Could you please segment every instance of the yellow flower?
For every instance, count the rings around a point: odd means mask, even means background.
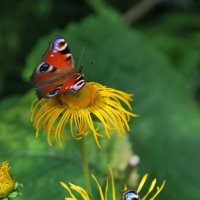
[[[146,194],[141,198],[140,196],[140,192],[143,187],[145,182],[146,182],[148,175],[149,174],[145,174],[140,182],[136,192],[133,191],[135,190],[127,190],[126,186],[125,189],[125,191],[123,191],[121,196],[121,200],[129,200],[134,198],[129,198],[125,195],[128,193],[132,193],[131,192],[136,196],[133,197],[138,197],[134,199],[149,200],[153,200],[156,198],[163,188],[165,184],[165,180],[160,187],[158,186],[156,187],[156,191],[153,195],[152,197],[148,198],[149,194],[152,192],[155,187],[156,183],[156,179],[153,180]],[[106,177],[106,182],[105,188],[104,192],[99,182],[95,176],[93,174],[92,177],[96,184],[98,189],[99,195],[100,198],[96,198],[96,199],[103,200],[107,200],[111,198],[108,198],[109,189],[109,180],[111,183],[111,190],[112,200],[116,200],[118,199],[116,195],[114,179],[112,170],[110,167],[109,170],[110,177]],[[65,200],[81,200],[75,196],[75,193],[78,193],[80,197],[81,196],[83,200],[90,200],[92,199],[89,195],[86,190],[85,190],[79,186],[75,185],[71,183],[67,184],[63,182],[60,182],[61,185],[69,192],[70,196],[70,197],[65,198]]]
[[[128,123],[131,117],[135,117],[138,116],[128,111],[124,108],[122,104],[125,104],[131,110],[130,102],[132,99],[132,95],[126,93],[121,91],[106,87],[100,84],[94,82],[90,82],[85,84],[85,85],[81,90],[74,94],[70,92],[60,94],[48,99],[35,100],[32,104],[31,110],[32,112],[32,120],[36,128],[36,136],[38,137],[40,129],[40,125],[42,124],[44,129],[47,133],[47,139],[49,144],[51,145],[51,137],[53,136],[58,144],[62,146],[61,141],[62,136],[65,136],[64,129],[69,126],[69,132],[73,138],[77,139],[81,139],[85,136],[91,131],[93,135],[98,146],[100,147],[99,139],[97,138],[104,136],[99,130],[99,127],[94,125],[94,118],[98,119],[103,126],[105,134],[109,139],[111,131],[115,131],[120,136],[130,129]]]
[[[0,164],[0,198],[2,197],[6,197],[14,190],[15,182],[9,171],[10,170],[9,163],[7,162],[3,162],[1,163]]]
[[[129,200],[126,196],[129,192],[131,198],[131,195],[138,196],[138,199],[138,200],[142,199],[140,200],[154,200],[162,190],[165,184],[165,180],[160,187],[158,186],[156,187],[156,191],[151,198],[148,198],[149,194],[152,192],[156,185],[157,180],[155,179],[157,178],[154,178],[147,192],[142,198],[140,196],[139,198],[139,194],[143,187],[147,179],[148,175],[149,174],[145,174],[140,182],[138,187],[137,188],[136,192],[132,189],[127,189],[127,186],[125,186],[125,191],[122,192],[122,196],[121,200]]]

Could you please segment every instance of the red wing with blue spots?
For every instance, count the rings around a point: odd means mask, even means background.
[[[31,82],[34,86],[36,88],[36,92],[38,99],[52,97],[60,93],[63,93],[69,91],[75,92],[79,90],[83,87],[85,83],[84,78],[81,72],[81,68],[74,68],[74,60],[68,45],[65,41],[63,37],[57,35],[51,42],[43,58],[43,62],[38,65],[35,69],[30,78]]]
[[[123,192],[122,193],[121,200],[140,200],[140,197],[139,196],[134,190],[130,189],[131,190],[127,190]]]

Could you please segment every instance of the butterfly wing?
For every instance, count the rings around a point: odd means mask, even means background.
[[[68,90],[73,91],[71,92],[75,92],[81,89],[84,85],[85,84],[84,77],[80,72],[77,72],[77,73],[70,77],[70,79],[66,80],[63,85],[59,88],[58,93],[63,93],[67,91]]]
[[[69,47],[67,43],[65,41],[61,36],[56,36],[52,41],[50,44],[48,49],[44,57],[44,62],[50,64],[56,68],[59,68],[61,72],[63,69],[64,71],[68,69],[74,68],[74,60]]]
[[[63,74],[59,76],[59,78],[55,76],[55,77],[50,78],[46,81],[40,81],[40,82],[36,87],[36,93],[39,99],[43,98],[47,98],[55,96],[56,94],[65,92],[68,90],[74,91],[78,91],[84,84],[85,83],[84,80],[83,75],[81,75],[81,69],[79,68],[73,68],[72,70],[68,71]],[[43,79],[44,77],[42,76],[39,78]]]
[[[33,85],[37,87],[37,86],[46,81],[48,81],[52,79],[53,78],[58,77],[64,73],[66,73],[72,69],[74,68],[74,60],[68,45],[62,37],[58,36],[57,35],[52,41],[49,46],[47,51],[44,56],[44,62],[43,62],[37,66],[33,73],[31,77],[31,81]]]
[[[50,44],[48,49],[44,57],[44,62],[38,65],[31,76],[31,82],[36,88],[36,93],[39,99],[40,98],[47,98],[55,95],[59,93],[64,92],[68,90],[73,89],[72,84],[76,84],[77,78],[77,77],[82,76],[80,73],[81,69],[77,68],[74,68],[74,60],[69,48],[68,44],[65,41],[61,36],[58,36],[54,38]],[[66,85],[64,86],[62,88],[62,85]]]

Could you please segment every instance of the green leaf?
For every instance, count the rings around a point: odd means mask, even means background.
[[[12,198],[16,198],[18,194],[18,192],[13,192],[7,197]]]
[[[15,190],[18,188],[19,184],[18,182],[15,182],[14,189]]]
[[[77,64],[80,57],[83,45],[87,44],[87,49],[81,64],[94,60],[96,64],[84,68],[83,71],[87,81],[95,81],[111,87],[135,94],[133,105],[135,113],[140,114],[141,117],[130,121],[131,130],[130,135],[131,140],[134,144],[134,149],[141,158],[139,169],[140,174],[149,173],[160,181],[165,179],[167,183],[166,187],[159,196],[160,199],[200,199],[198,183],[200,178],[198,174],[200,162],[197,158],[197,151],[200,139],[199,132],[200,127],[199,122],[200,116],[199,109],[188,88],[188,81],[183,74],[176,70],[175,64],[170,59],[169,55],[160,49],[153,43],[140,31],[128,27],[120,21],[116,23],[104,17],[88,17],[80,23],[73,23],[61,31],[56,30],[38,42],[27,59],[27,66],[24,72],[24,77],[29,77],[35,67],[42,60],[41,56],[46,49],[50,40],[54,34],[61,34],[65,37],[71,48]],[[84,186],[82,175],[81,162],[79,151],[78,142],[68,137],[64,149],[58,148],[54,143],[52,148],[47,145],[45,132],[41,132],[39,139],[35,140],[35,131],[30,122],[30,105],[35,96],[33,91],[22,97],[14,97],[4,100],[0,106],[1,111],[0,122],[1,133],[0,138],[0,150],[1,158],[7,160],[13,165],[12,172],[18,180],[24,184],[23,195],[24,199],[65,199],[66,191],[59,186],[59,181],[67,181]],[[107,165],[111,163],[115,168],[120,169],[127,164],[128,158],[133,152],[129,148],[133,145],[125,138],[117,140],[112,134],[111,141],[102,138],[101,143],[106,146],[101,150],[97,149],[93,139],[88,139],[88,152],[90,159],[92,172],[103,180]],[[194,64],[192,57],[196,60],[197,55],[190,54],[187,65]],[[121,194],[120,184],[117,183],[117,197]],[[191,69],[185,68],[186,73]],[[186,50],[183,55],[188,55]]]
[[[172,11],[165,14],[161,16],[160,20],[155,22],[154,26],[145,25],[147,26],[140,25],[140,28],[144,33],[150,42],[158,48],[169,56],[170,61],[172,62],[174,67],[187,79],[189,85],[194,84],[192,79],[195,73],[197,73],[200,60],[199,53],[199,32],[200,24],[199,26],[200,14],[193,12],[182,12]]]

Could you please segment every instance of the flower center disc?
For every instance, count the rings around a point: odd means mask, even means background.
[[[79,91],[75,93],[69,92],[58,95],[57,96],[57,97],[61,104],[62,104],[72,109],[80,109],[89,107],[95,104],[96,100],[99,95],[98,91],[96,90],[94,86],[88,83],[86,83],[84,87]]]

